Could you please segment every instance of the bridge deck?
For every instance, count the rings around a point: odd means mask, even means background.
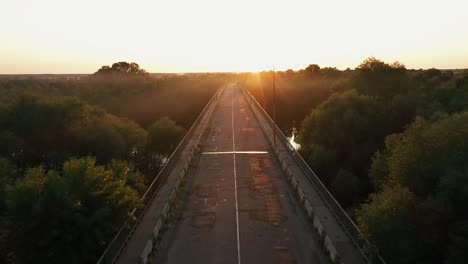
[[[215,109],[209,125],[201,143],[201,153],[187,177],[187,182],[181,200],[181,204],[163,237],[158,253],[153,260],[157,263],[327,263],[326,258],[309,221],[304,213],[281,171],[280,166],[267,142],[259,124],[240,89],[234,86],[230,86],[225,89]]]

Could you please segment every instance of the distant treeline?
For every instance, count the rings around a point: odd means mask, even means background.
[[[301,145],[300,152],[342,205],[356,221],[365,237],[375,244],[384,258],[390,263],[464,263],[468,257],[468,128],[468,71],[432,70],[408,70],[400,63],[389,64],[374,58],[369,58],[353,70],[339,71],[333,68],[321,68],[317,65],[311,65],[304,70],[276,72],[276,104],[278,124],[288,134],[294,125],[299,131],[298,140]],[[241,81],[272,115],[272,71],[256,74],[244,74]]]
[[[0,82],[0,263],[95,263],[107,244],[124,222],[133,220],[130,211],[134,208],[141,206],[140,198],[163,164],[164,159],[172,152],[215,91],[230,77],[224,74],[158,75],[149,75],[135,63],[120,62],[102,68],[95,74],[72,80],[56,79],[47,80],[31,78],[27,79],[3,78]]]
[[[329,67],[321,69],[318,65],[313,64],[304,69],[296,72],[292,70],[274,72],[276,73],[273,75],[273,71],[256,73],[244,73],[239,75],[240,83],[247,88],[271,116],[273,116],[273,76],[274,76],[276,89],[275,90],[276,118],[279,127],[290,135],[293,126],[295,128],[299,127],[301,122],[314,106],[322,102],[329,97],[336,82],[349,73],[348,71],[343,72]]]
[[[178,75],[170,74],[113,74],[108,72],[102,73],[102,68],[95,74],[80,78],[67,80],[62,78],[52,79],[37,79],[32,76],[27,78],[0,78],[0,104],[8,104],[14,99],[26,94],[45,96],[60,96],[75,97],[92,105],[97,106],[116,116],[128,118],[146,128],[154,121],[166,116],[188,129],[213,94],[223,83],[232,78],[233,74],[213,73],[198,73]]]

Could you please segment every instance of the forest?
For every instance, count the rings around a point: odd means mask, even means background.
[[[399,62],[389,63],[370,57],[353,69],[340,70],[312,64],[301,70],[249,73],[150,74],[135,63],[120,62],[101,67],[94,74],[71,76],[1,76],[0,84],[0,263],[94,263],[123,222],[134,220],[130,211],[141,206],[141,196],[215,91],[226,82],[236,82],[251,92],[272,117],[274,112],[278,125],[288,136],[296,132],[301,154],[360,228],[363,237],[371,242],[388,263],[463,263],[468,256],[468,212],[465,204],[468,198],[468,70],[409,70]],[[273,80],[276,86],[275,97],[273,101]]]
[[[300,71],[248,73],[240,75],[240,81],[257,99],[272,117],[275,102],[277,123],[285,133],[290,135],[297,128],[300,153],[358,225],[364,238],[370,241],[388,263],[464,263],[468,255],[468,213],[466,205],[468,201],[468,107],[468,70],[409,70],[399,62],[389,63],[370,57],[355,68],[342,71],[332,68],[321,68],[315,63]],[[276,98],[273,99],[273,77],[276,85]]]
[[[216,90],[232,76],[228,74],[187,74],[181,75],[149,74],[136,63],[119,62],[100,68],[95,74],[73,78],[63,78],[55,76],[44,78],[7,76],[0,79],[0,263],[95,263],[109,242],[124,222],[134,220],[130,212],[141,205],[141,196]]]

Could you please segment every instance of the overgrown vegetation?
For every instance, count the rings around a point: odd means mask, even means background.
[[[287,133],[301,121],[298,140],[301,145],[301,153],[342,205],[357,222],[365,237],[376,245],[385,259],[391,263],[462,263],[468,256],[468,218],[465,205],[468,201],[468,109],[468,71],[408,70],[400,63],[389,64],[374,58],[368,58],[354,70],[339,71],[312,66],[298,72],[289,71],[277,73],[277,113],[279,126]],[[242,82],[271,114],[271,96],[272,74],[265,72],[258,75],[245,75]],[[296,119],[296,123],[288,122]]]
[[[273,72],[229,74],[153,75],[133,63],[120,62],[100,68],[96,74],[69,79],[50,77],[39,79],[28,77],[0,78],[0,263],[93,263],[122,223],[132,218],[128,211],[141,205],[139,198],[169,155],[219,86],[234,77],[256,97],[269,113],[273,115],[272,84]],[[288,134],[297,127],[301,154],[360,227],[364,236],[379,248],[381,254],[389,263],[462,263],[468,256],[468,217],[465,204],[468,198],[468,71],[408,70],[400,63],[389,64],[370,57],[353,70],[340,71],[334,68],[322,68],[313,64],[303,70],[276,72],[276,114],[279,126]]]
[[[87,76],[45,76],[41,79],[29,76],[0,78],[0,104],[8,104],[14,99],[26,94],[53,97],[62,96],[75,97],[91,105],[100,107],[109,113],[117,116],[127,118],[139,124],[144,128],[148,128],[152,123],[164,117],[169,117],[187,130],[191,125],[216,90],[226,81],[232,79],[233,74],[213,73],[198,73],[178,75],[174,74],[150,74],[131,63],[120,62],[110,66],[103,66],[97,73]],[[126,64],[131,69],[125,69]]]
[[[326,68],[322,69],[317,65],[313,64],[305,69],[297,72],[290,70],[283,72],[276,72],[275,77],[275,83],[277,88],[275,90],[275,101],[277,122],[280,128],[290,133],[293,127],[299,126],[304,117],[309,113],[312,108],[330,96],[334,84],[348,73],[339,71],[335,68]],[[250,73],[243,73],[238,76],[240,84],[247,88],[250,92],[271,116],[273,116],[273,91],[272,87],[273,81],[273,72]]]
[[[122,224],[126,221],[132,221],[131,210],[141,206],[140,198],[163,164],[212,95],[226,79],[227,75],[201,74],[186,76],[152,76],[134,63],[119,62],[111,66],[104,66],[95,74],[76,80],[53,79],[49,80],[7,78],[0,81],[0,263],[94,263]]]

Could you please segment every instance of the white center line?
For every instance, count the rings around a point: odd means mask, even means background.
[[[236,221],[237,241],[237,246],[238,264],[240,264],[241,263],[240,246],[239,223],[239,218],[238,214],[239,210],[238,207],[237,188],[237,184],[236,163],[236,157],[235,140],[234,119],[234,90],[235,89],[231,88],[232,98],[232,133],[233,153],[233,157],[234,177],[235,199],[236,211]]]

